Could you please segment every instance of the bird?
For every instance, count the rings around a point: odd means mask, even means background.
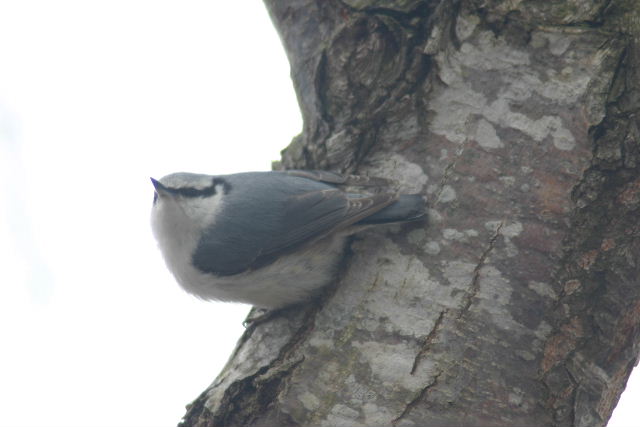
[[[223,175],[210,175],[182,172],[169,174],[158,180],[151,178],[154,194],[151,216],[151,228],[167,266],[183,289],[201,299],[247,303],[259,308],[277,309],[309,300],[334,279],[346,249],[347,237],[365,228],[383,224],[416,221],[426,217],[426,201],[421,194],[399,194],[384,187],[390,185],[387,179],[313,170],[288,170],[284,171],[248,172]],[[373,192],[349,192],[353,186],[373,188]]]

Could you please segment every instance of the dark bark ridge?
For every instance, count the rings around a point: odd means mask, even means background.
[[[640,106],[637,7],[629,1],[569,1],[559,2],[470,0],[465,2],[356,0],[266,0],[269,11],[283,39],[304,118],[304,130],[283,153],[283,168],[324,168],[347,172],[361,172],[398,179],[404,191],[422,192],[431,200],[430,225],[415,224],[358,237],[337,283],[320,301],[285,311],[247,330],[219,378],[191,405],[182,423],[186,426],[259,425],[503,425],[604,426],[638,357],[640,337],[639,241],[640,173],[638,110]]]

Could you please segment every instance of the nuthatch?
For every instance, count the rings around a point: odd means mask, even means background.
[[[416,220],[425,216],[425,202],[421,195],[399,195],[393,192],[360,194],[342,191],[339,187],[347,185],[376,187],[387,180],[355,176],[345,176],[323,171],[243,172],[216,176],[187,173],[175,173],[153,181],[155,191],[151,220],[153,231],[168,267],[185,290],[203,299],[242,302],[265,308],[278,308],[308,299],[333,279],[345,248],[346,237],[367,226]]]

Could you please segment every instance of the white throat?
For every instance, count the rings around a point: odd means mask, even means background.
[[[167,266],[182,286],[186,288],[189,287],[190,277],[193,273],[192,255],[196,248],[204,231],[214,223],[216,214],[220,213],[223,190],[221,186],[213,196],[202,198],[198,197],[194,198],[176,197],[169,195],[161,196],[152,209],[151,220],[152,230]]]

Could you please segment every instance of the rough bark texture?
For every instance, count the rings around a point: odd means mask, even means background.
[[[282,167],[322,168],[395,178],[403,191],[424,193],[430,199],[430,222],[367,232],[355,240],[338,282],[322,299],[284,312],[247,330],[220,376],[188,409],[183,426],[461,426],[605,426],[638,357],[640,336],[640,226],[637,215],[640,209],[640,57],[635,36],[640,33],[640,8],[633,0],[505,1],[265,0],[292,64],[292,76],[304,117],[304,130],[283,153]]]

